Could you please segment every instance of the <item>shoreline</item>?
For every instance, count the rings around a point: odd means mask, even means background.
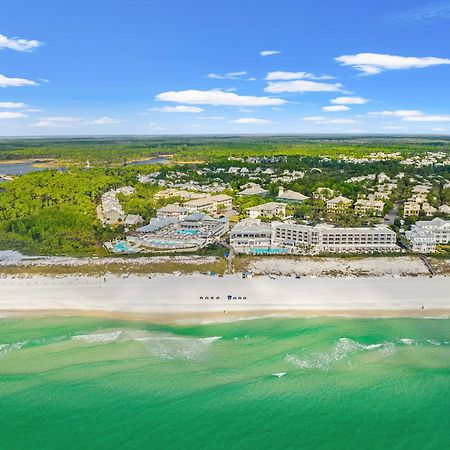
[[[0,317],[22,316],[59,316],[63,315],[118,318],[126,320],[146,320],[163,323],[171,322],[202,323],[269,317],[365,317],[370,318],[393,317],[428,317],[441,318],[450,316],[450,277],[421,278],[395,278],[389,277],[367,278],[303,278],[281,277],[274,279],[267,277],[243,279],[235,275],[229,275],[222,278],[202,275],[188,275],[184,276],[162,275],[150,278],[135,276],[125,278],[112,276],[100,277],[78,276],[53,277],[37,276],[26,278],[0,278]]]

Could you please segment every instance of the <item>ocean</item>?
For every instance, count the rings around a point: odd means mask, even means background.
[[[158,325],[140,321],[72,317],[10,318],[0,319],[0,448],[5,450],[24,449],[392,449],[449,449],[450,437],[450,319],[265,318],[221,323],[184,326]]]

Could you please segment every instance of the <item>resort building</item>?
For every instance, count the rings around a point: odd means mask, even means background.
[[[384,207],[384,202],[377,200],[372,200],[360,199],[355,204],[355,211],[358,213],[368,215],[378,215],[382,214]]]
[[[126,195],[130,195],[135,192],[134,188],[130,186],[126,186],[115,190],[108,191],[103,194],[101,200],[101,204],[97,208],[97,215],[99,219],[103,225],[111,225],[113,226],[125,222],[127,216],[126,215],[119,201],[116,196],[119,193]]]
[[[348,211],[348,209],[352,206],[353,202],[352,200],[347,198],[343,196],[339,196],[327,201],[326,205],[327,211],[328,213],[337,214],[342,214]]]
[[[286,214],[286,204],[282,203],[272,202],[267,203],[253,207],[251,207],[246,210],[247,214],[250,218],[255,219],[261,217],[274,218],[272,217],[284,218]]]
[[[252,253],[257,249],[267,249],[271,248],[272,244],[273,225],[271,223],[263,222],[257,219],[244,219],[236,224],[231,230],[230,235],[230,244],[237,253]]]
[[[309,197],[297,192],[290,190],[286,190],[285,191],[283,187],[281,187],[280,186],[278,195],[276,199],[281,202],[292,203],[300,203],[308,199]]]
[[[396,233],[385,226],[381,225],[370,228],[338,228],[331,225],[320,225],[312,227],[304,225],[292,224],[281,224],[276,227],[273,244],[278,247],[288,248],[290,252],[297,253],[319,253],[323,252],[352,253],[389,252],[398,251],[399,247],[396,244]]]
[[[180,220],[173,217],[156,218],[152,218],[149,224],[136,230],[136,233],[127,237],[127,241],[132,244],[132,248],[142,251],[150,250],[160,252],[178,250],[190,251],[202,248],[217,241],[220,237],[229,230],[229,223],[227,218],[215,219],[206,214],[200,213],[194,213]]]
[[[448,205],[441,205],[439,208],[439,212],[447,215],[450,215],[450,206]]]
[[[411,250],[416,252],[425,253],[435,252],[437,244],[450,244],[450,221],[439,218],[435,218],[430,221],[417,221],[411,228],[411,230],[406,232],[405,235],[409,242]]]
[[[161,208],[158,209],[156,213],[157,218],[170,217],[177,218],[175,219],[180,219],[189,215],[189,209],[176,203],[172,204],[170,204]]]
[[[403,208],[404,208],[403,213],[403,217],[416,216],[418,216],[420,211],[420,204],[416,202],[410,201],[408,201],[404,203]]]
[[[221,210],[226,211],[232,207],[232,197],[227,195],[219,194],[220,195],[210,196],[189,201],[183,204],[185,208],[192,212],[205,212],[212,213]]]
[[[236,252],[247,253],[280,253],[315,254],[324,252],[347,253],[395,252],[400,250],[396,243],[396,234],[384,225],[368,228],[339,228],[329,225],[308,226],[295,223],[283,223],[279,222],[265,223],[258,220],[245,219],[237,224],[231,231],[230,243]]]

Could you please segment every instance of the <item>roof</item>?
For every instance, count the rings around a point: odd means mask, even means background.
[[[414,224],[418,227],[428,227],[431,225],[432,227],[436,227],[449,226],[450,228],[450,220],[445,220],[441,218],[437,217],[429,221],[418,221]]]
[[[285,209],[286,205],[282,203],[274,202],[270,202],[256,206],[248,208],[247,209],[247,210],[252,211],[270,211],[278,209]]]
[[[156,211],[161,212],[186,212],[187,210],[188,209],[176,203],[174,204],[170,204],[160,208]]]
[[[212,197],[206,197],[202,198],[191,200],[183,204],[186,206],[189,207],[200,207],[210,205],[214,203],[214,201]]]
[[[265,194],[269,192],[269,191],[264,189],[259,186],[255,186],[242,190],[244,191],[239,192],[238,195],[242,195],[247,196]]]
[[[232,197],[225,194],[219,194],[217,195],[211,196],[211,200],[212,199],[215,201],[223,201],[232,200]]]
[[[277,198],[282,199],[290,200],[303,201],[309,198],[309,197],[297,192],[290,190],[286,190],[277,196]]]
[[[165,218],[152,218],[149,224],[146,225],[137,229],[138,232],[149,233],[154,232],[171,224],[177,223],[178,221],[177,219],[168,217],[163,217]]]
[[[337,204],[340,203],[345,203],[347,204],[352,203],[354,202],[350,199],[343,196],[338,196],[328,201],[327,203]]]
[[[261,232],[272,233],[272,227],[271,223],[266,222],[262,222],[259,220],[244,219],[236,224],[231,231],[234,232],[243,232],[241,231],[250,232]]]
[[[125,222],[125,224],[132,225],[134,225],[143,221],[142,217],[139,215],[134,214],[130,214],[126,217]]]
[[[373,200],[361,199],[356,202],[356,205],[361,205],[377,207],[384,207],[384,202],[377,200]]]

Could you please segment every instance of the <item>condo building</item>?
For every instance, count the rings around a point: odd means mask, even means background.
[[[393,252],[400,250],[396,243],[396,233],[382,225],[370,228],[339,228],[329,225],[306,226],[295,223],[288,223],[274,222],[270,224],[256,220],[250,221],[240,221],[231,231],[231,237],[230,242],[236,252],[247,253],[258,253],[258,248],[284,249],[290,253],[309,254],[315,254],[323,252],[350,253]]]

